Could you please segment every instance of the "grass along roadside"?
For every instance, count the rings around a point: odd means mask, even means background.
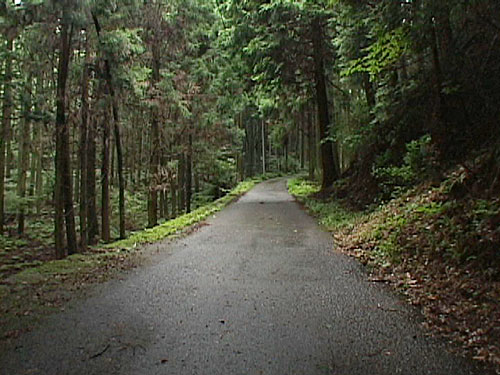
[[[0,278],[0,349],[24,332],[29,330],[45,315],[49,313],[64,310],[65,304],[79,292],[87,290],[89,285],[105,281],[116,275],[120,271],[133,267],[137,261],[136,256],[141,245],[159,241],[179,234],[217,212],[241,195],[248,191],[257,183],[272,176],[264,176],[243,181],[223,197],[211,203],[152,228],[132,233],[129,238],[91,249],[85,253],[72,255],[62,260],[54,260],[32,264],[27,267],[19,266],[19,272]]]
[[[288,181],[288,189],[291,194],[306,207],[309,212],[318,219],[320,225],[331,232],[339,230],[353,227],[365,217],[365,214],[358,212],[353,212],[346,209],[338,202],[334,200],[325,200],[315,198],[320,189],[320,184],[315,181],[311,181],[301,177],[293,178]]]
[[[319,186],[315,183],[298,178],[289,181],[289,191],[329,230],[333,232],[336,250],[356,258],[365,265],[370,273],[369,280],[390,284],[412,304],[420,309],[426,319],[424,324],[431,334],[439,335],[449,341],[458,352],[492,367],[500,374],[500,257],[498,253],[499,231],[497,224],[500,214],[500,201],[466,198],[458,199],[449,192],[450,181],[445,181],[439,186],[430,187],[423,185],[370,211],[362,212],[350,212],[339,201],[316,199]]]
[[[121,249],[128,250],[142,244],[156,242],[168,237],[174,235],[214,214],[219,211],[237,197],[248,191],[258,182],[263,181],[263,178],[255,178],[257,179],[248,180],[241,182],[237,187],[221,198],[211,203],[201,207],[189,213],[180,216],[174,219],[165,222],[157,226],[132,233],[128,238],[105,245],[104,248],[109,249]]]

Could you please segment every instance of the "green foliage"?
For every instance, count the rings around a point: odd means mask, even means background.
[[[379,75],[399,61],[409,48],[409,39],[407,33],[402,26],[396,29],[386,32],[378,37],[376,41],[364,50],[365,56],[361,58],[351,61],[350,66],[342,71],[343,76],[353,75],[355,73],[368,73],[373,81]]]
[[[314,194],[319,192],[321,187],[319,183],[315,181],[311,181],[304,178],[293,178],[288,180],[288,191],[294,196],[301,199],[304,199]]]
[[[115,242],[105,246],[105,248],[120,249],[130,249],[142,244],[156,242],[168,237],[181,233],[184,229],[201,221],[221,210],[234,199],[252,188],[255,184],[257,180],[249,180],[240,183],[236,188],[223,197],[207,205],[198,208],[190,213],[182,215],[174,219],[168,221],[153,228],[149,228],[132,234],[126,239]]]
[[[397,214],[393,216],[386,216],[384,221],[378,225],[376,225],[372,233],[368,239],[378,241],[374,251],[374,256],[383,259],[387,259],[392,263],[399,263],[403,248],[401,242],[400,243],[402,233],[408,224],[408,219],[403,215]]]
[[[335,201],[323,200],[319,198],[315,198],[315,194],[319,192],[321,187],[320,184],[314,181],[309,181],[303,178],[293,178],[288,181],[288,188],[289,192],[305,205],[310,212],[316,217],[318,218],[320,224],[330,231],[335,231],[353,226],[361,217],[360,213],[353,212],[343,207],[339,202]]]
[[[397,196],[417,182],[424,181],[432,176],[436,169],[434,154],[431,142],[431,138],[428,134],[416,140],[409,142],[406,146],[406,153],[403,158],[402,166],[386,165],[390,163],[390,150],[378,158],[372,172],[374,177],[378,180],[383,188],[384,195],[388,195],[393,193]]]

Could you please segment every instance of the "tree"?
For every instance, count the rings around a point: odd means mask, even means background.
[[[4,71],[3,88],[2,124],[0,138],[0,233],[4,233],[5,217],[5,210],[4,206],[5,198],[5,179],[6,157],[6,143],[5,143],[10,126],[12,111],[12,93],[11,89],[12,81],[12,57],[15,33],[15,29],[10,29],[7,34],[6,49],[6,55]]]
[[[113,118],[113,122],[114,138],[116,147],[119,185],[119,218],[120,238],[125,238],[126,235],[125,230],[125,183],[123,173],[123,156],[121,135],[120,128],[120,120],[118,100],[115,88],[109,59],[104,57],[104,74],[111,99],[111,103]],[[99,41],[100,40],[101,28],[99,21],[95,12],[93,11],[92,16]]]
[[[72,183],[70,153],[70,131],[66,116],[66,93],[70,59],[72,36],[72,27],[68,8],[63,5],[60,23],[60,36],[59,59],[57,78],[57,97],[56,101],[57,105],[56,116],[56,145],[55,168],[56,177],[55,192],[55,241],[57,257],[62,258],[68,254],[74,254],[77,250],[77,245],[72,190]],[[63,230],[64,222],[66,233],[66,248],[64,245],[64,234]]]

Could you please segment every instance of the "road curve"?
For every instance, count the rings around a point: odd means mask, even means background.
[[[470,363],[447,352],[440,343],[427,337],[419,327],[415,313],[383,286],[369,283],[366,275],[356,261],[334,251],[331,236],[321,230],[287,193],[285,179],[276,179],[261,184],[210,220],[196,232],[182,239],[157,245],[160,250],[147,265],[128,273],[124,277],[99,286],[91,297],[73,304],[66,312],[51,316],[38,329],[22,336],[11,350],[0,355],[0,375],[25,374],[70,375],[74,374],[251,375],[312,375],[316,374],[359,375],[425,374],[440,375],[484,374]]]

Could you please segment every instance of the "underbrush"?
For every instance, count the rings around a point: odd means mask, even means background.
[[[372,274],[370,280],[389,283],[406,296],[410,303],[420,307],[432,332],[438,333],[459,346],[460,351],[478,360],[494,366],[500,371],[500,265],[500,198],[493,196],[476,197],[470,194],[457,195],[457,191],[467,190],[463,169],[459,168],[451,172],[439,185],[420,185],[377,207],[363,212],[352,212],[340,201],[316,199],[315,194],[319,188],[317,184],[300,179],[291,181],[290,190],[326,227],[334,231],[336,249],[356,258],[366,265]]]
[[[304,204],[311,213],[318,218],[320,224],[328,230],[333,231],[347,227],[351,227],[357,223],[363,216],[361,212],[354,212],[346,208],[336,200],[332,200],[316,199],[315,196],[320,192],[320,185],[317,181],[312,181],[302,178],[293,178],[288,181],[288,189],[291,194],[297,198],[300,202]]]

